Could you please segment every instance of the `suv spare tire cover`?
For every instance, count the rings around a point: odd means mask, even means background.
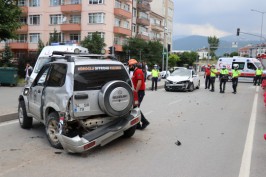
[[[99,94],[99,105],[100,107],[104,112],[110,116],[122,116],[128,113],[131,109],[133,105],[133,93],[132,89],[126,82],[122,81],[110,81],[103,86]]]

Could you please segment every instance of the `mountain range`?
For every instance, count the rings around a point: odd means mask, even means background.
[[[260,41],[255,38],[242,38],[235,36],[227,36],[225,37],[219,38],[220,44],[219,42],[219,47],[216,51],[216,55],[219,56],[221,56],[226,53],[231,53],[238,50],[239,47],[240,48],[246,46],[250,44],[255,45],[253,44],[258,44]],[[197,51],[198,49],[207,48],[208,48],[208,37],[204,36],[192,35],[194,36],[179,36],[181,37],[175,36],[173,39],[173,45],[172,49],[175,50],[186,50]],[[236,41],[238,44],[238,48],[233,48],[231,43],[235,43]]]

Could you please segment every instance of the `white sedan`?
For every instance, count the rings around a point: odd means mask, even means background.
[[[177,69],[179,70],[175,70],[170,76],[169,75],[166,79],[164,87],[166,91],[177,90],[192,91],[196,88],[199,89],[200,87],[200,82],[199,75],[192,69]]]

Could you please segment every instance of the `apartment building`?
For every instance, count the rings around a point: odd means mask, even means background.
[[[50,37],[56,29],[58,42],[66,42],[70,41],[78,43],[86,37],[94,32],[98,31],[106,44],[106,51],[108,51],[108,47],[114,46],[117,54],[122,52],[122,45],[126,42],[129,37],[137,37],[146,40],[158,40],[163,43],[165,39],[170,45],[172,42],[172,35],[173,5],[174,4],[172,0],[18,0],[20,6],[23,12],[23,14],[20,20],[23,25],[17,32],[18,36],[18,40],[9,40],[8,43],[14,53],[18,57],[26,53],[36,52],[38,48],[38,41],[41,40],[47,45]],[[3,50],[4,46],[3,41],[0,45],[0,49]],[[168,29],[167,36],[163,36],[166,34],[165,27]]]

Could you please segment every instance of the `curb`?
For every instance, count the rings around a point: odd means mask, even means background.
[[[0,118],[0,123],[3,122],[9,121],[12,120],[17,119],[18,115],[18,113],[11,113],[13,114],[1,115]]]

